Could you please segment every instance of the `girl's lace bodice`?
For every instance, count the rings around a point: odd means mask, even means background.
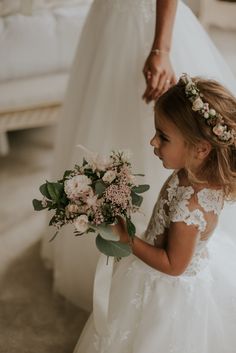
[[[195,225],[198,230],[198,237],[194,255],[191,262],[185,272],[184,275],[194,275],[200,271],[205,265],[208,259],[207,244],[217,224],[218,218],[224,203],[224,195],[222,190],[203,188],[197,192],[192,186],[186,186],[180,185],[179,177],[177,172],[174,172],[170,178],[167,181],[162,190],[155,206],[147,229],[145,235],[146,240],[158,247],[164,247],[168,239],[168,229],[171,222],[183,222],[189,225]]]

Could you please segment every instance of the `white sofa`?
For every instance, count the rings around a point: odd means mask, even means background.
[[[48,125],[56,123],[59,113],[67,83],[69,71],[82,28],[92,0],[0,0],[0,102],[0,154],[6,154],[9,148],[7,140],[7,131]]]

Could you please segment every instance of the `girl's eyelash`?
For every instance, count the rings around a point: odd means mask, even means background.
[[[165,136],[160,133],[159,132],[159,136],[162,140],[166,141],[169,141]]]

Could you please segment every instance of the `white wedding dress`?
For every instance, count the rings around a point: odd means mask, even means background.
[[[167,182],[165,188],[155,206],[146,234],[146,238],[149,243],[161,248],[165,242],[170,222],[183,222],[189,225],[195,225],[199,231],[196,246],[192,260],[183,274],[175,277],[160,272],[150,267],[133,255],[121,260],[117,267],[113,277],[107,321],[107,329],[100,333],[95,329],[93,313],[89,318],[76,347],[74,353],[189,353],[235,353],[236,341],[236,262],[235,258],[236,250],[236,244],[224,234],[213,234],[211,225],[216,224],[224,202],[222,191],[205,188],[197,192],[190,186],[182,186],[178,173],[174,172]]]
[[[108,153],[113,149],[130,149],[133,153],[134,172],[145,173],[145,178],[141,181],[151,185],[150,191],[146,193],[143,208],[144,215],[140,215],[135,222],[140,232],[145,229],[156,197],[163,182],[169,174],[161,165],[160,161],[153,155],[149,145],[150,139],[154,133],[153,111],[152,106],[147,106],[141,99],[145,86],[142,69],[153,40],[155,23],[155,0],[94,0],[82,33],[76,54],[57,136],[52,179],[61,177],[65,169],[69,169],[77,162],[81,161],[83,154],[75,145],[80,144],[91,150],[101,154]],[[54,269],[55,289],[78,306],[91,310],[93,281],[98,255],[94,240],[94,234],[78,238],[74,236],[71,228],[64,228],[53,242],[48,243],[54,231],[47,228],[43,241],[42,254],[44,258]],[[171,59],[177,77],[183,72],[193,75],[202,75],[219,80],[236,93],[236,83],[231,72],[207,35],[189,8],[180,1],[178,5],[173,33]]]

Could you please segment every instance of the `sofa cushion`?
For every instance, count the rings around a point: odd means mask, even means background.
[[[22,14],[29,15],[38,10],[44,10],[46,9],[67,7],[71,6],[86,5],[92,2],[92,0],[0,0],[0,16],[7,16],[15,14]]]
[[[0,116],[4,113],[9,113],[17,111],[22,111],[30,109],[34,109],[40,107],[44,107],[61,104],[63,100],[67,84],[68,74],[56,74],[52,75],[48,75],[25,79],[7,81],[3,83],[0,83],[0,89],[1,93],[0,98]]]
[[[12,80],[60,72],[67,72],[72,62],[83,24],[89,9],[89,4],[74,7],[60,8],[52,9],[42,13],[36,13],[31,16],[27,16],[19,14],[0,18],[0,81]]]

